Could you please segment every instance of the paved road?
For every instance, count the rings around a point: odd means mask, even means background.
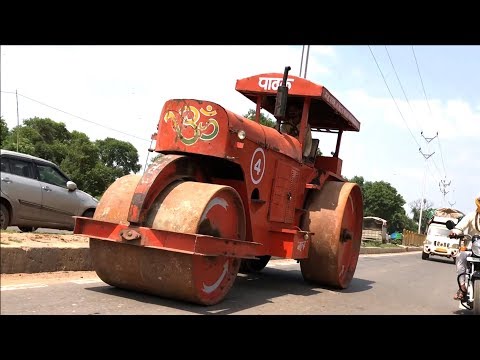
[[[62,274],[62,278],[38,279],[33,275],[21,281],[2,281],[1,294],[1,314],[159,314],[195,314],[318,315],[322,314],[337,315],[452,315],[471,314],[458,308],[458,302],[451,299],[455,291],[455,267],[451,261],[442,259],[422,260],[419,252],[411,253],[372,255],[361,255],[353,281],[348,289],[341,291],[334,291],[309,285],[303,281],[299,264],[290,260],[272,261],[260,274],[247,276],[239,274],[236,283],[222,303],[209,307],[199,306],[131,292],[109,286],[97,278],[94,272]]]

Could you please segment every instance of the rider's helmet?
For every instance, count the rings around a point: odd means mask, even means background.
[[[477,206],[476,212],[479,213],[480,213],[480,193],[476,196],[475,200],[476,208]]]

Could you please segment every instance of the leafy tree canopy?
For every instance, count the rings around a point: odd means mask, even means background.
[[[403,207],[405,204],[405,200],[390,183],[383,181],[370,182],[365,180],[362,176],[354,176],[353,178],[345,180],[356,183],[360,186],[362,191],[364,204],[364,216],[375,216],[387,220],[389,233],[396,231],[403,231],[403,229],[414,230],[416,225],[414,221],[408,217]]]
[[[421,198],[411,202],[409,206],[413,215],[413,220],[418,224],[419,221],[420,217],[420,211],[422,211],[421,233],[425,233],[427,225],[428,220],[432,217],[435,210],[433,207],[433,203],[427,199],[423,199],[423,207]],[[417,226],[418,231],[418,225]]]
[[[276,125],[276,121],[268,116],[261,112],[260,115],[260,124],[270,127],[274,128]],[[250,109],[246,114],[242,116],[244,117],[251,120],[255,120],[256,114],[256,110],[254,109]]]
[[[138,163],[139,159],[137,150],[131,143],[111,138],[107,138],[104,140],[98,140],[94,143],[97,145],[101,162],[108,167],[113,167],[119,169],[124,176],[132,172],[135,173],[141,169],[141,165]]]
[[[7,138],[9,131],[8,126],[5,120],[1,117],[0,118],[0,147],[3,148],[3,143],[6,138]]]

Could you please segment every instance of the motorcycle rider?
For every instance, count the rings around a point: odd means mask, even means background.
[[[475,199],[476,209],[465,216],[450,232],[450,236],[457,235],[461,235],[466,233],[472,236],[476,235],[480,235],[480,192]],[[456,269],[457,277],[461,274],[466,272],[467,262],[467,257],[472,256],[472,250],[468,251],[460,251],[456,258]],[[454,297],[454,300],[463,300],[466,295],[467,291],[465,283],[465,277],[464,275],[459,278],[460,287]]]

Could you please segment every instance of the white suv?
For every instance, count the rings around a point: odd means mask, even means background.
[[[74,216],[92,217],[99,201],[92,196],[78,189],[76,184],[65,175],[56,164],[40,158],[25,154],[1,149],[0,153],[1,163],[1,196],[0,201],[1,229],[5,229],[9,226],[17,226],[24,232],[33,231],[40,227],[67,230],[74,230]]]
[[[422,259],[426,260],[431,256],[437,256],[449,258],[456,262],[456,256],[459,252],[458,239],[452,239],[448,237],[450,232],[445,223],[450,220],[457,224],[459,220],[454,218],[450,218],[437,216],[434,216],[431,221],[428,227],[426,238],[423,245]]]

